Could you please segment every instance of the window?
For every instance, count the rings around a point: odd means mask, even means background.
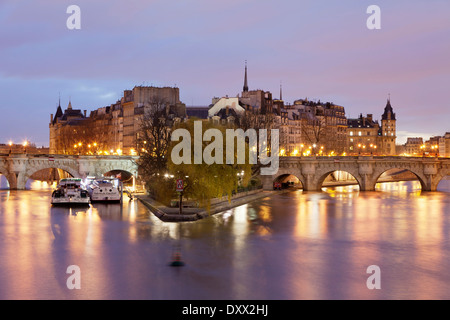
[[[350,131],[350,136],[353,136],[353,131]]]
[[[361,136],[362,134],[361,130],[360,132],[359,130],[358,135]]]

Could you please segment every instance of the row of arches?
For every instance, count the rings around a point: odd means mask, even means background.
[[[325,173],[318,178],[317,182],[319,187],[318,189],[324,191],[328,188],[339,186],[353,186],[351,190],[358,190],[362,189],[361,183],[355,176],[355,175],[347,171],[331,171]],[[425,190],[425,183],[421,177],[408,169],[394,168],[382,172],[377,176],[376,181],[375,189],[378,190],[382,189],[382,183],[405,181],[416,181],[419,189]],[[275,187],[283,189],[288,188],[304,189],[305,182],[302,177],[291,173],[282,173],[276,177],[273,181]],[[443,188],[448,189],[448,181],[450,181],[450,174],[442,178],[438,185],[438,189]]]
[[[43,169],[39,170],[28,176],[26,180],[25,187],[26,190],[39,190],[52,189],[56,187],[60,179],[64,178],[73,177],[77,177],[77,175],[67,170],[59,168],[50,168],[55,170]],[[133,183],[133,178],[136,178],[132,173],[124,170],[110,170],[112,171],[105,172],[102,176],[109,177],[113,176],[119,178],[125,185]],[[11,187],[10,181],[11,177],[9,178],[0,170],[0,190],[5,189],[10,189]]]

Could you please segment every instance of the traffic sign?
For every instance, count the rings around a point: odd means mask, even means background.
[[[176,182],[176,191],[182,192],[184,188],[183,180],[181,179],[177,179]]]

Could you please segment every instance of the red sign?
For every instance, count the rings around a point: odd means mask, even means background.
[[[176,182],[176,191],[182,192],[184,188],[183,181],[182,179],[177,179]]]
[[[50,161],[54,161],[54,157],[49,157],[48,160]]]

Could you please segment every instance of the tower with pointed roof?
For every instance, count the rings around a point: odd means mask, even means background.
[[[248,92],[249,88],[248,89],[247,73],[247,61],[245,61],[245,70],[244,81],[243,92]]]
[[[393,111],[390,100],[390,94],[386,105],[384,109],[384,113],[382,114],[381,125],[379,136],[381,144],[381,149],[383,154],[390,155],[396,155],[396,115]]]

